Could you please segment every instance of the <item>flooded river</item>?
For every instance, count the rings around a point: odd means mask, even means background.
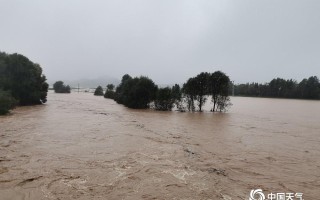
[[[0,117],[0,200],[41,199],[79,199],[83,200],[94,199],[122,200],[137,199],[222,199],[227,200],[248,199],[251,190],[261,188],[266,195],[271,192],[302,193],[305,200],[320,199],[320,101],[313,101],[232,97],[233,107],[226,113],[195,113],[163,112],[148,110],[132,110],[117,104],[113,101],[85,93],[59,94],[49,93],[47,105],[16,108],[10,116]]]

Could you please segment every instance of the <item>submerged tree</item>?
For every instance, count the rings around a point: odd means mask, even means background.
[[[158,89],[158,87],[152,80],[147,77],[142,76],[133,78],[127,74],[123,76],[121,82],[117,87],[114,95],[114,99],[117,103],[122,104],[130,108],[149,108],[152,104],[156,110],[172,110],[175,104],[179,111],[184,111],[187,109],[192,112],[195,111],[195,103],[196,101],[200,112],[201,112],[207,99],[207,96],[213,94],[213,100],[214,104],[213,111],[225,111],[227,107],[231,105],[228,95],[228,91],[229,77],[219,71],[212,74],[205,72],[201,73],[195,77],[189,78],[182,88],[176,83],[172,88],[167,87]],[[113,85],[106,89],[113,92]],[[107,92],[106,92],[105,96],[107,96]]]
[[[94,94],[94,95],[99,96],[103,96],[104,95],[103,88],[100,86],[98,86],[95,91]]]
[[[230,97],[228,96],[223,95],[219,95],[217,99],[216,108],[216,110],[220,112],[224,112],[228,110],[227,109],[231,106],[232,106],[232,104],[230,100]]]
[[[8,54],[0,52],[0,88],[4,91],[8,91],[11,96],[18,101],[20,105],[27,105],[40,104],[47,101],[47,97],[48,85],[46,82],[46,77],[42,73],[42,69],[39,64],[34,63],[24,56],[19,54]]]
[[[198,107],[200,112],[202,111],[202,108],[205,103],[207,99],[206,95],[208,95],[208,89],[209,85],[208,82],[210,75],[210,74],[206,72],[203,72],[201,73],[195,77],[195,90],[196,98],[198,103]]]
[[[53,88],[56,94],[57,93],[70,93],[71,91],[71,89],[69,85],[64,85],[64,82],[62,81],[57,81],[53,84]]]
[[[182,97],[182,91],[179,85],[178,84],[174,84],[176,85],[172,86],[171,90],[172,94],[172,97],[174,101],[174,103],[178,111],[184,112],[185,111],[185,107],[183,106]]]
[[[155,100],[157,89],[157,87],[152,80],[147,77],[142,76],[138,78],[139,77],[131,78],[128,74],[124,75],[120,84],[117,88],[116,90],[115,99],[118,103],[123,104],[128,107],[131,108],[148,108],[151,101]]]
[[[15,99],[11,96],[10,92],[6,91],[4,91],[0,89],[0,115],[3,115],[8,113],[9,111],[10,110],[14,108],[17,104],[18,103],[16,99]]]
[[[167,111],[171,111],[173,107],[173,105],[175,101],[175,97],[173,95],[172,90],[168,87],[164,87],[166,88],[159,88],[157,92],[155,102],[154,100],[155,108],[156,110]]]
[[[209,86],[208,86],[210,94],[212,97],[213,106],[212,110],[213,112],[217,110],[217,106],[218,108],[218,110],[221,111],[225,110],[230,104],[230,98],[228,98],[228,89],[230,80],[228,76],[224,73],[220,71],[216,71],[209,76],[209,81],[208,79]]]
[[[230,81],[228,76],[226,76],[223,72],[217,71],[211,74],[206,72],[199,73],[196,77],[190,78],[188,80],[183,86],[184,101],[186,101],[187,107],[189,111],[195,111],[194,103],[196,100],[200,113],[202,110],[202,108],[206,101],[208,95],[212,95],[213,108],[212,111],[217,111],[215,110],[224,111],[231,105],[228,95],[228,90]]]
[[[114,89],[114,85],[112,84],[108,84],[107,87],[106,91],[104,95],[105,99],[106,98],[114,99],[115,95]]]
[[[185,99],[187,106],[188,111],[195,111],[194,100],[195,102],[197,92],[196,89],[195,84],[196,86],[196,82],[195,78],[189,78],[188,80],[183,86],[182,90],[184,94]]]
[[[122,77],[121,83],[117,86],[114,98],[115,101],[120,104],[124,104],[125,100],[126,101],[128,93],[129,93],[128,89],[129,87],[127,85],[128,81],[132,80],[132,77],[130,75],[126,74]]]

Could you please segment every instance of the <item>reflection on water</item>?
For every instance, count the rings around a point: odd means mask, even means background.
[[[312,101],[232,97],[233,106],[228,113],[196,113],[158,112],[150,110],[134,110],[128,109],[109,100],[86,93],[58,94],[50,93],[48,102],[45,106],[22,107],[15,110],[12,115],[0,118],[0,199],[247,199],[251,189],[261,188],[265,191],[286,192],[304,192],[304,199],[317,199],[320,194],[320,101]],[[210,104],[205,108],[210,111]]]

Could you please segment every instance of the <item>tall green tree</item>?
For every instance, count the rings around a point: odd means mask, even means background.
[[[174,84],[176,85],[172,86],[171,90],[172,96],[174,100],[174,104],[176,105],[177,110],[181,111],[185,111],[185,109],[182,102],[182,90],[178,84]]]
[[[16,99],[15,99],[11,96],[10,92],[6,91],[4,91],[0,89],[0,115],[4,115],[8,113],[9,111],[10,110],[14,108],[17,104],[18,103]]]
[[[172,90],[168,87],[164,87],[166,88],[159,88],[157,92],[155,102],[154,100],[155,108],[156,110],[167,111],[171,111],[173,107],[175,101],[175,97],[173,95]]]
[[[99,96],[103,96],[104,95],[103,88],[100,86],[98,86],[95,90],[94,95]]]
[[[129,92],[128,90],[129,86],[128,85],[128,81],[132,80],[132,77],[130,75],[126,74],[122,77],[121,83],[117,86],[114,98],[115,101],[120,104],[124,104],[125,101],[127,101],[127,96]]]
[[[307,87],[306,91],[306,95],[305,98],[310,99],[319,99],[320,97],[320,85],[319,80],[316,76],[312,76],[310,77],[309,77],[306,85]]]
[[[155,100],[157,89],[157,87],[152,80],[147,77],[142,76],[140,77],[130,78],[132,77],[128,75],[124,75],[120,84],[117,88],[116,90],[115,99],[118,103],[123,104],[128,107],[131,108],[149,108],[149,105],[151,101]]]
[[[115,95],[114,88],[115,86],[112,84],[108,84],[107,87],[106,91],[104,95],[105,99],[106,98],[114,99]]]
[[[112,84],[108,84],[107,86],[107,90],[113,91],[115,86]]]
[[[202,111],[202,108],[205,103],[207,99],[206,95],[208,95],[209,91],[209,86],[208,82],[209,80],[210,74],[206,72],[202,72],[194,78],[195,80],[195,86],[194,84],[196,97],[198,103],[198,107],[200,112]]]
[[[24,56],[19,54],[8,54],[0,52],[0,88],[4,91],[8,91],[14,99],[18,101],[20,105],[26,105],[39,104],[47,101],[47,95],[48,85],[46,82],[46,77],[42,73],[42,69],[39,64],[34,63]]]
[[[57,81],[53,84],[53,88],[56,94],[57,93],[70,93],[71,91],[71,89],[69,85],[65,85],[63,81]]]
[[[217,110],[218,107],[218,110],[222,111],[226,109],[226,106],[230,106],[230,98],[228,98],[228,89],[230,80],[228,76],[224,73],[220,71],[216,71],[209,76],[208,84],[208,88],[210,92],[209,94],[212,96],[213,107],[212,110],[213,112]]]
[[[180,101],[182,96],[182,94],[180,86],[178,84],[174,84],[176,85],[172,86],[171,90],[172,94],[172,96],[175,100]]]
[[[194,78],[189,78],[188,80],[183,86],[182,90],[185,96],[186,104],[187,102],[187,107],[188,111],[190,111],[194,112],[195,110],[194,102],[196,98],[197,92],[196,83],[196,79]]]

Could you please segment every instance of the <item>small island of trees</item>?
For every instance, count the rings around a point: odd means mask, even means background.
[[[53,84],[53,88],[56,94],[57,93],[70,93],[71,91],[71,89],[69,85],[64,85],[64,82],[62,81],[58,81]]]
[[[17,105],[32,105],[44,103],[47,101],[47,96],[48,86],[45,75],[42,74],[42,69],[39,64],[34,63],[24,56],[19,54],[8,54],[0,51],[0,114],[6,114]]]
[[[228,95],[228,91],[230,79],[226,74],[220,71],[212,73],[203,72],[196,76],[191,78],[184,84],[182,88],[177,84],[170,88],[170,87],[159,88],[151,79],[145,76],[135,77],[133,78],[127,74],[122,77],[121,83],[117,86],[115,92],[112,84],[108,85],[104,97],[114,99],[117,103],[125,105],[126,107],[138,109],[143,109],[152,107],[156,110],[165,111],[171,111],[174,107],[178,110],[183,112],[187,110],[192,112],[197,111],[201,112],[203,106],[207,100],[208,96],[212,96],[213,107],[210,111],[225,111],[231,105],[229,96]],[[197,102],[197,108],[195,105]]]
[[[99,96],[103,96],[104,95],[103,88],[100,86],[98,86],[95,90],[94,95]]]

